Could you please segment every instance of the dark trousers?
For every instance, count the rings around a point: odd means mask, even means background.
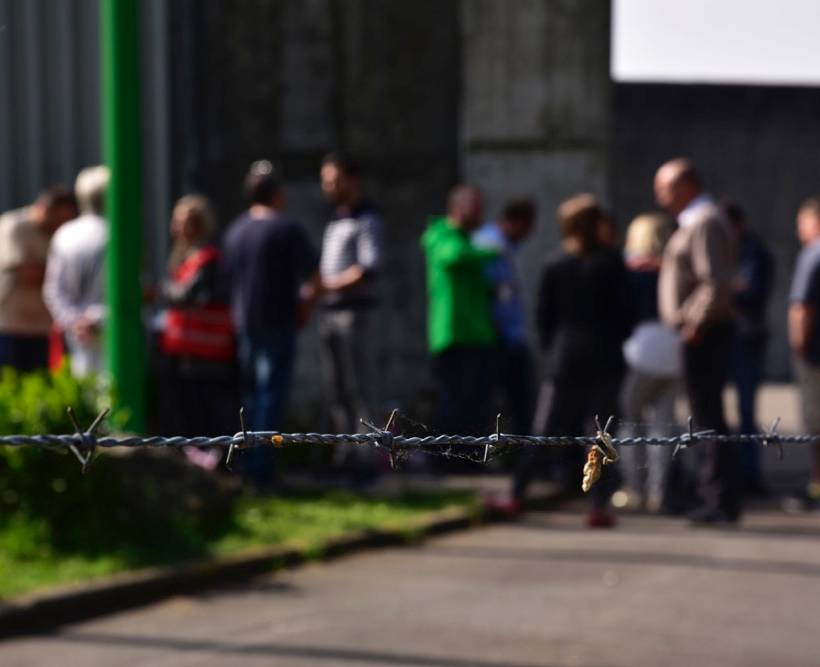
[[[733,343],[731,375],[737,391],[738,399],[738,410],[740,417],[740,433],[745,434],[757,433],[759,429],[756,418],[756,395],[763,373],[766,345],[765,335],[746,336],[736,335]],[[749,487],[759,487],[762,483],[762,474],[760,458],[760,446],[755,443],[743,443],[742,448],[744,483]]]
[[[319,321],[319,333],[321,344],[322,364],[333,433],[356,433],[359,429],[360,419],[373,419],[371,396],[378,393],[373,391],[374,375],[371,371],[373,365],[375,341],[370,327],[372,317],[370,310],[343,309],[325,311]]]
[[[496,353],[492,346],[459,346],[455,345],[436,355],[433,360],[433,371],[438,386],[439,398],[436,422],[436,427],[441,433],[467,435],[490,434],[492,427],[492,420],[489,414],[490,396],[496,362]]]
[[[692,416],[697,429],[711,429],[724,434],[728,432],[723,409],[723,391],[729,375],[733,327],[729,324],[714,326],[703,332],[698,343],[684,346],[684,380]],[[706,443],[700,447],[701,460],[699,490],[706,509],[723,511],[731,519],[738,518],[741,512],[742,468],[740,462],[740,447],[734,443]]]
[[[534,361],[529,348],[525,343],[509,343],[502,346],[499,357],[498,382],[511,420],[509,423],[515,434],[529,434],[532,429],[534,402],[533,373]]]
[[[0,334],[0,367],[9,366],[14,368],[21,372],[30,372],[48,368],[48,336],[9,334]]]
[[[237,400],[236,374],[232,363],[218,362],[177,355],[164,355],[161,359],[158,392],[161,404],[157,406],[163,431],[184,436],[214,436],[237,431],[239,422],[236,408]]]
[[[598,414],[603,426],[610,415],[617,415],[620,389],[623,373],[619,371],[602,372],[594,369],[578,369],[577,372],[563,374],[555,379],[552,401],[544,433],[551,436],[579,436],[588,433],[590,420]],[[521,458],[514,480],[513,495],[520,500],[525,497],[527,488],[536,472],[551,465],[560,466],[564,478],[562,482],[567,489],[580,489],[585,453],[583,449],[575,447],[555,450],[545,447],[530,447]],[[589,492],[595,508],[603,509],[619,483],[619,473],[613,465],[603,466],[601,477]]]

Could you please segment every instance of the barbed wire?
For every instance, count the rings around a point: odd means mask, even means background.
[[[526,435],[501,433],[501,415],[496,420],[496,432],[485,436],[457,435],[406,435],[396,432],[397,411],[393,411],[384,429],[363,420],[370,432],[353,434],[303,433],[287,433],[276,431],[248,431],[245,427],[244,410],[240,410],[240,431],[232,435],[187,437],[179,436],[108,435],[102,436],[96,434],[109,411],[104,409],[87,429],[81,428],[72,409],[68,408],[68,415],[75,429],[74,434],[42,435],[0,435],[0,446],[18,447],[30,446],[72,453],[86,472],[98,448],[199,448],[218,447],[227,449],[226,464],[229,468],[236,451],[263,446],[278,448],[297,446],[370,446],[388,453],[392,467],[396,467],[405,456],[416,452],[471,460],[482,463],[511,450],[526,447],[591,447],[603,456],[603,464],[618,461],[618,448],[633,446],[674,446],[673,457],[681,450],[706,442],[721,444],[730,443],[753,443],[777,447],[781,460],[783,456],[783,445],[803,445],[820,443],[820,434],[782,435],[776,432],[780,419],[774,422],[766,433],[750,434],[719,434],[709,430],[696,431],[690,416],[686,432],[673,436],[614,437],[609,433],[613,418],[602,429],[596,417],[597,433],[589,436]]]

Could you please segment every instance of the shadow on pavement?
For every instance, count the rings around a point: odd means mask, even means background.
[[[227,595],[251,593],[250,594],[264,593],[279,594],[297,597],[303,597],[301,589],[288,582],[273,579],[271,573],[265,573],[249,580],[223,583],[216,587],[195,592],[187,593],[189,597],[204,601],[221,598]]]
[[[195,640],[96,633],[79,632],[75,633],[63,633],[53,636],[55,640],[80,644],[151,649],[185,652],[209,652],[236,655],[279,657],[290,657],[317,661],[322,660],[347,661],[413,667],[550,667],[548,663],[502,662],[432,656],[341,648],[290,645],[267,643],[235,643],[210,640]]]
[[[545,561],[562,561],[578,563],[666,566],[764,574],[778,574],[808,577],[820,577],[820,565],[782,561],[760,560],[729,558],[713,558],[709,556],[673,554],[663,552],[602,550],[598,548],[588,550],[570,549],[516,549],[435,545],[430,545],[425,551],[425,556],[432,556],[496,560]]]
[[[751,524],[743,518],[738,526],[724,529],[696,528],[689,526],[685,519],[675,517],[646,515],[625,515],[619,518],[627,520],[619,522],[613,534],[622,535],[655,535],[660,524],[677,528],[676,532],[664,532],[663,536],[672,539],[680,537],[691,538],[701,536],[713,537],[718,535],[722,538],[740,538],[754,536],[799,537],[820,539],[820,529],[816,522],[803,526],[793,524],[779,525],[772,523],[759,523]],[[576,525],[556,522],[554,518],[541,519],[528,517],[516,525],[517,529],[591,534],[589,529],[584,524],[580,514]],[[631,517],[639,519],[640,523],[628,522]],[[752,518],[753,514],[749,513],[746,517]],[[788,520],[795,521],[792,515]],[[806,519],[811,520],[807,515]]]

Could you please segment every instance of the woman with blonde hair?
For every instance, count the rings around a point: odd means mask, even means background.
[[[681,348],[678,334],[659,320],[657,301],[658,280],[664,248],[672,232],[672,223],[662,213],[646,213],[636,217],[627,228],[625,256],[637,326],[624,344],[624,355],[628,368],[622,396],[622,417],[625,423],[623,431],[628,436],[648,435],[659,436],[670,435],[674,429],[674,408],[681,372]],[[670,459],[670,449],[659,447],[627,447],[622,449],[622,471],[629,504],[657,512],[663,507]],[[647,422],[649,429],[642,427]]]
[[[226,428],[223,405],[230,403],[225,394],[233,368],[234,340],[229,310],[220,292],[220,252],[211,240],[215,230],[215,220],[210,203],[201,195],[187,195],[178,200],[174,207],[170,227],[173,243],[168,266],[168,275],[162,285],[161,298],[165,309],[159,345],[165,361],[166,378],[173,394],[173,407],[167,419],[174,423],[167,425],[181,435],[214,435]]]

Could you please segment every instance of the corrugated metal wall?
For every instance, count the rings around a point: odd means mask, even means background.
[[[79,169],[101,161],[99,0],[0,0],[0,211],[29,203],[43,186],[55,183],[71,184]],[[169,206],[168,164],[168,89],[167,8],[165,0],[143,0],[143,54],[145,194],[144,204],[148,268],[157,271],[162,266],[166,244],[166,223]]]
[[[29,202],[44,184],[55,182],[71,182],[78,168],[100,161],[100,109],[99,96],[98,1],[92,0],[0,0],[0,147],[0,207],[7,208]]]

